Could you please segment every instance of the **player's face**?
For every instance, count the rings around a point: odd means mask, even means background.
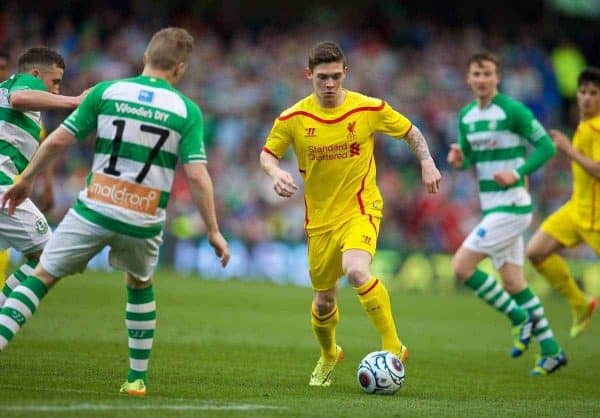
[[[64,74],[64,70],[55,64],[50,67],[43,67],[36,71],[38,71],[37,77],[41,79],[49,92],[54,94],[58,94],[60,89],[60,84],[62,80]]]
[[[579,86],[577,93],[577,101],[583,119],[590,118],[600,114],[600,86],[594,83],[588,82]]]
[[[312,80],[315,95],[316,95],[320,105],[324,107],[334,107],[340,105],[343,99],[342,88],[342,83],[345,78],[347,70],[342,62],[320,63],[313,70],[307,69],[307,77]]]
[[[5,58],[0,58],[0,81],[3,81],[7,79],[10,75],[10,69],[8,60]]]
[[[492,99],[497,94],[497,87],[500,81],[500,79],[495,62],[490,61],[472,62],[468,68],[467,81],[468,84],[477,98],[484,101]]]

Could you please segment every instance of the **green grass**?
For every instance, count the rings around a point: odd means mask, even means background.
[[[598,343],[600,336],[600,318],[580,340],[567,339],[570,316],[565,302],[556,298],[544,298],[547,314],[570,359],[568,367],[547,378],[528,377],[538,347],[516,360],[509,358],[509,322],[468,293],[430,294],[409,294],[391,291],[397,326],[411,353],[405,387],[393,397],[363,395],[355,380],[356,367],[363,355],[378,348],[378,338],[350,288],[340,290],[341,321],[337,329],[338,342],[345,348],[346,359],[336,368],[332,388],[309,388],[306,383],[319,353],[309,324],[310,289],[246,281],[211,281],[180,277],[165,270],[158,274],[155,286],[158,308],[158,324],[149,373],[149,395],[141,400],[117,394],[128,367],[124,321],[125,289],[120,275],[92,273],[66,279],[48,295],[35,316],[0,356],[0,417],[175,417],[210,416],[338,417],[529,416],[600,416]]]

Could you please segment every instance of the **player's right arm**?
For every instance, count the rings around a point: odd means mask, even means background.
[[[215,253],[220,259],[222,267],[225,267],[230,259],[230,252],[227,242],[220,232],[217,220],[214,199],[213,184],[205,163],[201,162],[192,162],[183,165],[184,170],[193,201],[199,211],[207,229],[207,234],[209,243],[214,249]]]
[[[72,109],[76,107],[80,104],[87,94],[89,90],[86,90],[78,96],[67,96],[50,93],[46,91],[36,90],[19,90],[12,93],[8,98],[12,108],[23,111],[41,111],[57,109]]]
[[[458,132],[458,142],[455,144],[451,144],[449,152],[447,158],[447,162],[457,169],[463,170],[467,168],[472,164],[471,157],[472,154],[470,145],[464,133],[462,124],[459,121]]]
[[[278,195],[284,197],[291,197],[298,188],[293,179],[292,175],[288,172],[280,168],[279,159],[284,155],[292,140],[291,136],[288,132],[284,123],[278,119],[274,123],[273,127],[267,139],[259,158],[261,166],[265,173],[271,177],[273,181],[273,188]]]
[[[600,161],[593,159],[600,157],[600,146],[595,145],[599,140],[594,141],[594,145],[593,154],[597,154],[595,155],[589,156],[582,153],[580,151],[573,147],[571,142],[565,134],[558,130],[549,130],[549,133],[557,149],[562,153],[582,167],[587,173],[597,179],[600,179]]]

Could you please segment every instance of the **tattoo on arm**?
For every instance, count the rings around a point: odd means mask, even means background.
[[[427,159],[431,157],[426,141],[422,133],[417,127],[413,125],[407,135],[405,139],[409,149],[419,160],[423,160]]]

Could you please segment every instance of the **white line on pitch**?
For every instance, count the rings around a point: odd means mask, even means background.
[[[286,409],[285,408],[276,406],[253,404],[238,404],[234,403],[226,404],[208,403],[197,405],[178,405],[174,404],[170,405],[161,404],[153,405],[137,405],[125,404],[121,405],[99,404],[81,403],[83,404],[55,405],[10,405],[0,406],[0,411],[25,412],[58,412],[81,411],[106,411],[129,410],[171,410],[175,411],[196,410],[227,410],[231,411],[268,410]]]

